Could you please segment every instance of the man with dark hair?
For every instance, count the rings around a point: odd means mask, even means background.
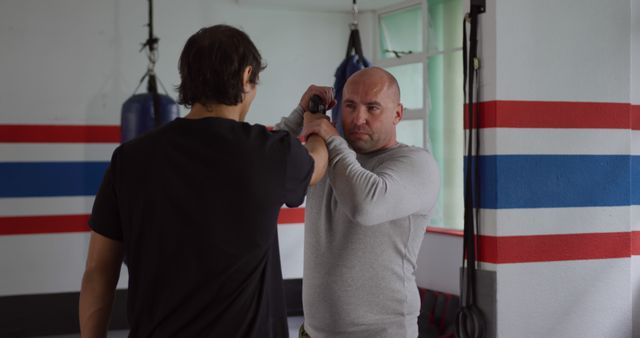
[[[131,337],[288,337],[277,233],[277,218],[282,203],[292,207],[302,204],[308,186],[314,184],[324,175],[327,159],[326,144],[317,136],[310,136],[304,148],[296,138],[283,131],[270,132],[264,127],[243,122],[255,96],[259,74],[264,68],[259,52],[246,34],[233,27],[219,25],[202,29],[189,38],[180,57],[179,68],[181,79],[179,88],[180,102],[191,108],[186,118],[179,118],[143,136],[121,145],[115,151],[95,201],[89,223],[92,231],[80,298],[80,322],[82,337],[105,337],[122,259],[126,257],[129,274],[128,295],[128,317]]]
[[[321,136],[326,142],[329,150],[329,164],[326,176],[310,190],[306,201],[303,288],[304,325],[300,331],[300,337],[323,338],[414,338],[418,336],[417,318],[421,307],[415,276],[417,255],[439,190],[439,176],[437,164],[428,150],[402,144],[397,141],[396,128],[403,116],[399,85],[393,75],[381,68],[374,67],[357,71],[346,81],[342,98],[342,119],[345,137],[341,137],[335,127],[325,118],[305,112],[299,107],[276,126],[296,134]],[[308,92],[321,92],[327,88],[311,86]]]

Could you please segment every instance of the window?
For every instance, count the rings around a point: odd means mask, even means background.
[[[410,145],[425,147],[431,150],[440,167],[441,175],[441,191],[431,222],[432,226],[463,229],[463,165],[464,135],[463,131],[462,48],[462,30],[463,4],[462,0],[426,0],[424,1],[411,1],[387,8],[377,12],[376,32],[378,36],[374,64],[386,69],[397,78],[401,91],[401,101],[405,108],[405,114],[397,129],[399,141]]]

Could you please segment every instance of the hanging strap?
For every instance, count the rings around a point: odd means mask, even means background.
[[[351,30],[349,38],[347,50],[346,54],[346,58],[348,58],[355,53],[358,57],[358,62],[363,63],[364,57],[359,32],[357,28]]]
[[[355,53],[358,57],[358,62],[363,63],[364,57],[358,26],[358,15],[357,2],[356,0],[352,0],[352,10],[353,20],[350,26],[350,34],[346,54],[346,58],[349,58],[355,50]]]
[[[464,225],[462,274],[461,283],[461,306],[456,319],[456,335],[460,338],[481,338],[486,336],[486,326],[482,312],[476,305],[476,256],[478,251],[476,245],[476,236],[478,232],[480,200],[480,183],[479,148],[480,144],[479,131],[479,112],[474,104],[474,89],[476,85],[473,76],[478,74],[479,63],[477,55],[477,16],[484,11],[484,7],[475,6],[472,1],[470,13],[466,15],[463,25],[463,62],[464,84],[463,90],[467,101],[467,113],[468,133],[466,155],[467,164],[465,173],[464,210]],[[467,49],[467,33],[466,29],[467,21],[470,25],[469,42]]]

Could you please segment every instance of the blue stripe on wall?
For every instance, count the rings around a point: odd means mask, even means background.
[[[480,204],[482,208],[494,209],[513,208],[591,207],[596,206],[622,206],[631,204],[631,176],[638,176],[640,180],[640,169],[635,174],[630,171],[631,162],[640,164],[640,160],[637,156],[616,155],[493,155],[491,156],[482,156],[480,160],[482,192]],[[640,192],[634,191],[633,202],[640,202]]]
[[[631,175],[630,173],[631,181],[631,205],[640,205],[640,156],[632,156],[631,159]]]
[[[480,161],[482,190],[481,207],[491,209],[516,208],[571,207],[640,205],[640,189],[631,189],[633,183],[640,183],[640,156],[610,155],[494,155],[482,156]],[[0,163],[0,198],[19,197],[95,195],[109,162],[44,162],[24,163]]]
[[[0,163],[0,197],[6,198],[10,197],[69,196],[95,195],[98,189],[109,162],[24,162],[19,163]]]

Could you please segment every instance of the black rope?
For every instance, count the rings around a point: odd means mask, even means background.
[[[147,87],[147,91],[152,95],[152,99],[154,119],[154,123],[156,127],[161,126],[161,115],[160,111],[161,107],[161,99],[159,93],[158,94],[157,80],[154,69],[157,55],[157,47],[159,39],[154,36],[153,13],[153,0],[148,0],[148,20],[149,18],[148,27],[148,38],[142,45],[141,51],[146,48],[148,48],[149,67],[146,73],[141,80],[142,81],[146,77],[148,78]]]
[[[466,101],[468,132],[466,155],[467,164],[465,173],[464,210],[464,227],[461,288],[461,307],[457,315],[455,328],[457,338],[481,338],[486,336],[486,326],[483,314],[476,304],[476,258],[478,250],[475,235],[479,229],[480,189],[480,167],[479,163],[480,143],[479,131],[480,123],[479,105],[474,105],[474,89],[478,88],[474,79],[478,74],[479,63],[477,55],[477,17],[484,9],[472,4],[470,12],[465,17],[463,24],[463,67],[464,79],[463,90]],[[469,45],[467,47],[467,20],[470,26]]]

